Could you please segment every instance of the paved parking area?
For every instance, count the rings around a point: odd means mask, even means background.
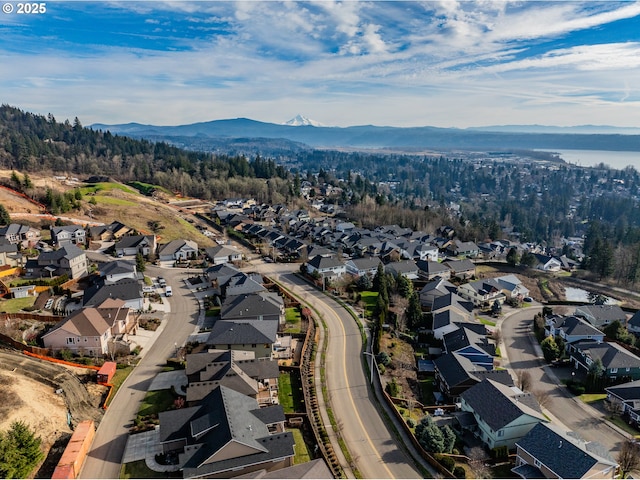
[[[173,386],[177,393],[182,394],[183,390],[183,386],[187,385],[188,382],[185,370],[174,370],[176,371],[162,372],[156,375],[149,388],[149,391],[153,391],[169,389]]]
[[[153,430],[132,435],[129,436],[126,445],[122,463],[128,463],[136,461],[143,460],[148,457],[155,457],[156,454],[162,453],[159,440],[159,427]]]

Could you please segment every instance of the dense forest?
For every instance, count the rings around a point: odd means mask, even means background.
[[[6,105],[0,108],[0,167],[21,172],[47,171],[87,177],[91,175],[109,176],[123,182],[136,181],[159,185],[177,193],[209,200],[235,196],[253,196],[259,201],[273,204],[297,201],[305,186],[313,197],[329,184],[336,189],[326,200],[341,205],[349,217],[367,227],[395,223],[418,230],[432,231],[442,224],[452,224],[461,240],[486,241],[508,237],[559,249],[571,255],[563,239],[585,235],[585,266],[603,278],[611,276],[623,282],[635,283],[640,274],[640,175],[636,169],[613,170],[603,165],[593,168],[565,164],[552,154],[540,152],[461,152],[429,155],[319,150],[296,148],[276,161],[257,154],[249,160],[246,156],[183,150],[167,143],[125,137],[84,128],[79,120],[59,122],[52,116],[34,115]],[[42,192],[40,202],[51,204],[53,192]]]

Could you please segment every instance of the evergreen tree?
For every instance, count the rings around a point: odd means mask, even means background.
[[[435,424],[430,416],[424,416],[414,430],[416,438],[420,444],[426,451],[436,453],[442,453],[446,451],[447,444],[442,431]]]
[[[4,205],[0,204],[0,225],[1,225],[5,226],[11,224],[11,220],[10,215],[4,206]]]
[[[0,478],[29,478],[36,467],[44,457],[41,447],[41,440],[24,422],[13,422],[8,431],[0,433]]]
[[[416,329],[420,324],[422,320],[422,309],[418,292],[414,291],[409,298],[408,306],[406,312],[407,323],[410,329]]]
[[[136,265],[137,271],[141,272],[142,273],[144,272],[146,268],[146,264],[145,259],[142,254],[143,253],[138,252],[136,255]]]
[[[520,260],[517,250],[515,247],[511,247],[508,252],[506,258],[507,263],[512,266],[514,266],[518,264]]]

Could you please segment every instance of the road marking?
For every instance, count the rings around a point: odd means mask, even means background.
[[[342,339],[343,365],[346,365],[346,344],[345,340],[346,336],[346,331],[340,317],[337,314],[332,307],[324,302],[322,301],[329,310],[331,314],[337,319],[343,334]],[[384,462],[378,451],[373,444],[369,436],[365,439],[378,458],[380,463],[387,473],[387,475],[382,477],[391,478],[395,478]],[[348,396],[353,408],[353,411],[363,432],[366,432],[364,425],[356,407],[351,391],[351,387],[348,390]],[[346,373],[346,368],[344,368],[343,372],[345,384],[349,386],[348,379]]]

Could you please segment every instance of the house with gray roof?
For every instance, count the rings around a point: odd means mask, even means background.
[[[463,279],[463,280],[475,277],[476,273],[476,266],[471,260],[465,259],[459,260],[447,260],[442,263],[449,268],[451,277],[457,277]]]
[[[306,263],[308,273],[312,275],[316,273],[320,276],[326,278],[338,278],[343,276],[346,272],[346,267],[343,262],[334,257],[325,257],[320,255],[316,255]]]
[[[176,239],[160,247],[158,253],[158,259],[161,261],[184,261],[197,257],[198,253],[198,246],[195,241],[182,239]]]
[[[116,282],[123,279],[141,280],[142,275],[138,275],[136,264],[132,262],[120,260],[99,264],[99,274],[107,284]]]
[[[452,309],[443,309],[433,314],[433,321],[432,330],[433,336],[437,339],[442,340],[446,334],[450,333],[459,329],[457,324],[460,323],[468,322],[469,318]]]
[[[507,370],[487,370],[474,364],[467,358],[457,353],[446,354],[434,359],[434,382],[437,387],[443,396],[443,401],[451,403],[458,403],[460,395],[469,388],[479,383],[485,378],[490,378],[498,382],[508,386],[513,386],[513,380]]]
[[[603,375],[610,382],[614,382],[636,380],[640,380],[640,358],[616,343],[601,342],[584,340],[572,343],[568,347],[571,362],[576,369],[583,369],[584,373],[588,373],[590,368],[594,361],[598,359],[602,362],[604,369]]]
[[[496,282],[497,287],[505,294],[507,298],[514,299],[520,299],[529,296],[530,292],[516,275],[507,275],[503,276],[497,277],[489,280]]]
[[[347,273],[359,277],[367,275],[374,277],[377,272],[378,266],[382,263],[379,257],[366,257],[362,258],[351,259],[346,262],[345,265]]]
[[[412,260],[405,260],[403,261],[394,262],[387,264],[384,268],[386,273],[389,273],[396,277],[399,275],[403,275],[410,280],[414,280],[418,279],[419,268],[416,263]]]
[[[491,279],[483,279],[460,285],[457,290],[458,295],[474,304],[474,306],[482,308],[489,307],[497,301],[501,304],[506,300],[506,296],[502,291],[497,283]]]
[[[278,385],[279,369],[277,360],[265,358],[256,359],[254,352],[246,351],[222,350],[210,350],[206,352],[186,355],[186,375],[188,380],[187,395],[188,404],[198,403],[218,385],[223,385],[255,398],[261,406],[278,404]]]
[[[457,329],[443,335],[443,345],[445,353],[457,353],[467,358],[474,364],[489,370],[493,369],[493,362],[495,355],[495,346],[489,342],[486,333],[486,328],[483,324],[467,323],[456,323]]]
[[[291,466],[294,454],[294,442],[292,434],[284,431],[285,415],[280,405],[260,408],[256,400],[220,385],[204,398],[201,405],[159,413],[160,431],[159,435],[162,452],[166,454],[174,454],[178,456],[178,464],[184,478],[202,477],[225,478],[263,469],[270,471]]]
[[[629,332],[633,333],[634,335],[639,336],[640,334],[640,310],[633,314],[629,319],[626,324],[626,326]]]
[[[490,449],[504,446],[511,450],[515,448],[518,441],[540,422],[547,422],[534,396],[530,393],[524,393],[517,388],[504,385],[486,377],[479,383],[469,388],[460,395],[461,410],[473,414],[476,423],[469,429]]]
[[[424,285],[424,287],[420,290],[419,294],[421,305],[426,311],[431,311],[434,302],[436,298],[458,292],[457,291],[457,287],[453,284],[445,279],[440,277],[435,277],[432,281]]]
[[[418,276],[423,279],[430,280],[439,277],[448,280],[451,275],[451,270],[446,264],[435,261],[425,260],[419,260],[415,262],[419,269]]]
[[[207,268],[205,272],[213,288],[220,290],[222,286],[228,282],[230,278],[242,272],[233,265],[228,263],[223,263]]]
[[[560,479],[605,478],[616,478],[617,463],[610,458],[606,458],[590,450],[590,444],[569,435],[558,426],[547,423],[538,423],[522,438],[516,442],[516,462],[512,472],[524,479],[535,478]]]
[[[284,299],[275,292],[260,291],[260,292],[244,295],[240,295],[226,298],[221,307],[220,316],[221,320],[274,320],[283,325],[285,318]]]
[[[255,273],[248,273],[240,272],[232,277],[221,286],[221,294],[223,298],[242,295],[248,295],[267,291],[262,282],[262,275]]]
[[[89,235],[92,240],[97,241],[114,241],[119,239],[126,235],[128,235],[133,232],[132,228],[128,227],[122,223],[114,220],[111,224],[91,227],[89,229]]]
[[[273,346],[277,342],[278,321],[274,320],[268,320],[232,321],[218,320],[214,325],[206,341],[207,346],[212,349],[223,350],[225,349],[250,351],[255,353],[255,358],[272,358]]]
[[[76,225],[70,225],[66,226],[50,226],[51,238],[53,245],[58,246],[71,243],[75,245],[84,245],[86,242],[86,231],[82,226]]]
[[[480,251],[479,247],[473,242],[463,242],[455,239],[446,247],[446,251],[449,255],[456,256],[475,257],[479,255]]]
[[[318,479],[326,480],[333,479],[334,477],[323,458],[317,458],[317,459],[302,463],[297,464],[271,472],[264,470],[255,471],[248,474],[243,475],[233,478],[240,479],[285,480],[295,480]]]
[[[88,264],[85,252],[76,246],[71,244],[67,244],[56,250],[40,253],[37,262],[38,268],[47,270],[54,275],[61,275],[66,274],[72,279],[80,278],[87,275],[87,270]]]
[[[156,243],[156,235],[132,235],[123,237],[114,244],[115,251],[118,256],[129,256],[136,255],[139,253],[144,256],[148,256],[156,253],[157,244]]]
[[[640,379],[622,384],[606,387],[605,391],[607,395],[606,401],[612,406],[612,411],[616,411],[620,413],[629,415],[630,421],[637,425],[640,424]]]
[[[144,296],[141,282],[130,278],[127,278],[118,280],[113,283],[107,283],[104,279],[86,289],[83,296],[83,306],[87,307],[99,305],[104,301],[108,299],[119,299],[124,301],[126,307],[134,311],[142,311],[144,308]]]
[[[545,318],[545,337],[550,335],[554,337],[558,336],[564,340],[567,344],[583,340],[587,340],[599,342],[603,342],[605,337],[604,333],[596,328],[585,320],[575,316],[552,315]]]
[[[575,315],[583,318],[597,328],[602,328],[616,320],[620,321],[623,326],[626,325],[627,314],[617,305],[583,305],[575,308]]]
[[[0,227],[0,239],[4,239],[9,243],[15,245],[20,245],[23,249],[27,249],[35,247],[41,239],[41,234],[39,229],[26,225],[12,223],[2,227]]]

